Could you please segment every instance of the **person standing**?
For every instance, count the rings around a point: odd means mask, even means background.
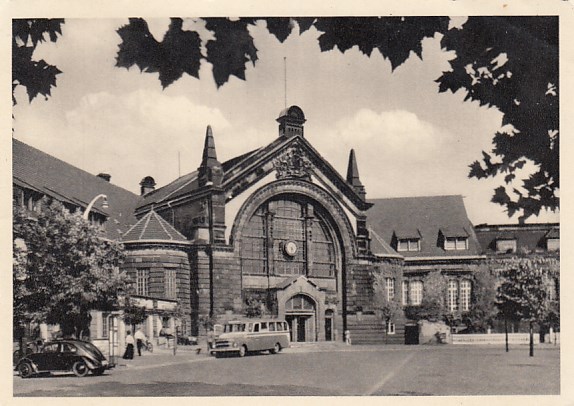
[[[143,333],[141,329],[138,329],[134,335],[134,337],[136,341],[136,343],[138,354],[140,357],[142,355],[141,352],[143,346],[146,341],[146,337],[144,333]]]
[[[134,355],[134,337],[132,336],[130,331],[127,331],[127,335],[125,340],[126,344],[126,348],[125,352],[123,356],[123,359],[133,359]]]

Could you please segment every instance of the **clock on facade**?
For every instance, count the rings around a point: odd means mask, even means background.
[[[296,254],[298,249],[297,244],[293,241],[288,241],[283,244],[283,251],[285,254],[286,255],[292,257]]]

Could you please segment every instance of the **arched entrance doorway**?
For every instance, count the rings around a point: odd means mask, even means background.
[[[290,328],[292,342],[301,342],[316,341],[316,306],[314,300],[305,295],[299,294],[289,299],[286,303],[285,310],[285,318]]]

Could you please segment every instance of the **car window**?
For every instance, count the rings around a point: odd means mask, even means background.
[[[58,344],[56,343],[54,344],[49,344],[44,346],[43,351],[45,353],[57,353],[58,351]]]
[[[64,353],[75,353],[77,352],[77,348],[71,344],[67,343],[62,343],[62,348],[61,352]]]

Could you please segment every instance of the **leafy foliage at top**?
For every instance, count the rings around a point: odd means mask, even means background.
[[[495,189],[492,201],[505,207],[510,217],[518,213],[520,222],[544,209],[555,211],[559,208],[559,144],[558,17],[531,16],[513,17],[469,17],[462,28],[449,28],[449,17],[309,17],[199,18],[192,21],[205,29],[183,29],[183,19],[173,18],[161,42],[154,38],[144,19],[134,18],[117,30],[121,39],[115,66],[129,68],[135,65],[143,72],[157,73],[162,87],[167,87],[186,74],[198,78],[202,61],[210,63],[217,88],[228,82],[232,75],[245,81],[246,64],[258,61],[257,50],[248,27],[264,23],[269,33],[281,42],[285,41],[298,24],[300,34],[314,27],[320,34],[318,41],[321,51],[343,51],[356,47],[369,58],[377,49],[395,70],[409,58],[412,52],[422,58],[422,39],[440,34],[443,49],[454,51],[457,56],[450,61],[450,68],[437,79],[439,92],[464,92],[466,100],[478,101],[482,105],[495,107],[502,112],[504,129],[493,135],[493,149],[470,165],[469,177],[480,179],[502,175],[504,184]],[[30,101],[39,94],[48,96],[60,71],[44,61],[32,61],[34,47],[48,34],[51,41],[56,41],[63,20],[41,20],[13,20],[13,89],[18,85],[26,86]],[[527,176],[519,173],[528,164],[533,165],[535,171]]]
[[[123,246],[117,242],[101,239],[99,229],[82,218],[81,214],[68,212],[59,201],[43,205],[40,213],[34,216],[23,208],[15,208],[13,215],[13,239],[14,255],[13,259],[14,319],[16,323],[22,320],[60,324],[63,334],[79,337],[88,331],[90,320],[89,311],[94,309],[109,310],[117,307],[117,290],[129,283],[127,276],[119,271],[119,266],[124,257]]]
[[[559,208],[559,178],[558,21],[558,17],[470,17],[462,29],[452,29],[442,38],[442,47],[456,51],[456,58],[450,61],[452,70],[444,73],[437,81],[441,92],[449,90],[453,92],[463,89],[466,93],[465,100],[474,100],[483,105],[496,107],[504,114],[502,124],[513,128],[497,132],[493,139],[494,148],[491,153],[483,152],[483,159],[470,164],[469,176],[480,179],[505,173],[504,182],[509,185],[496,188],[492,201],[506,207],[509,217],[522,210],[519,220],[524,220],[532,215],[538,215],[543,207],[554,211]],[[521,183],[522,190],[512,186],[518,170],[522,169],[527,162],[533,163],[537,169]]]
[[[38,44],[46,41],[47,36],[51,42],[56,42],[61,33],[61,26],[65,21],[62,19],[14,19],[12,22],[12,84],[13,94],[18,84],[26,88],[30,103],[39,93],[46,98],[51,95],[51,88],[56,86],[56,76],[62,72],[55,66],[50,65],[43,60],[37,61],[33,60],[33,54],[35,49]],[[13,105],[17,103],[13,95]]]

